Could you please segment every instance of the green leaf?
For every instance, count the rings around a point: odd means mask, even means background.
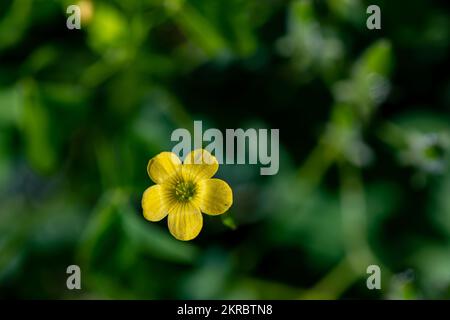
[[[24,95],[24,104],[23,104],[21,121],[20,125],[25,142],[26,154],[30,164],[34,169],[42,173],[49,173],[55,168],[57,160],[56,153],[51,142],[50,121],[48,111],[44,105],[42,105],[37,88],[32,80],[28,80],[23,83]]]
[[[122,13],[117,10],[112,6],[102,3],[95,6],[95,13],[91,22],[88,27],[88,41],[91,47],[100,53],[106,53],[108,49],[122,46],[129,38],[127,31],[128,27],[125,18]]]
[[[22,93],[17,86],[12,86],[14,87],[0,88],[0,127],[16,125],[20,116],[20,109],[23,103],[23,97]]]
[[[98,244],[101,239],[118,219],[118,214],[116,208],[119,201],[122,196],[119,191],[111,191],[105,193],[100,199],[97,205],[91,214],[91,217],[81,238],[79,246],[78,257],[86,266],[90,266],[95,258],[95,251]]]
[[[190,39],[200,47],[208,56],[213,57],[224,52],[227,48],[227,43],[223,37],[210,21],[196,10],[197,9],[185,1],[182,6],[177,6],[172,12],[174,20],[185,34]]]
[[[235,230],[237,227],[235,220],[229,213],[227,214],[222,215],[222,223],[226,226],[232,229],[233,230]]]
[[[372,74],[376,74],[385,77],[389,76],[390,72],[392,68],[393,60],[392,46],[388,40],[383,39],[377,41],[368,48],[365,51],[355,64],[354,71],[357,78]]]

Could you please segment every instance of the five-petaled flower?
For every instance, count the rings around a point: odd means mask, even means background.
[[[194,239],[200,233],[203,223],[203,218],[201,212],[211,215],[218,215],[227,211],[232,204],[233,200],[232,190],[227,183],[219,179],[211,179],[219,167],[217,159],[206,150],[198,149],[189,153],[183,163],[173,152],[162,152],[150,160],[147,167],[148,174],[156,184],[145,190],[142,200],[143,216],[150,221],[160,221],[168,214],[168,226],[171,233],[177,239],[186,241]]]

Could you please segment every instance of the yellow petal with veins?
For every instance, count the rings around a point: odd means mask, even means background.
[[[168,226],[170,231],[173,236],[179,240],[187,241],[195,238],[200,232],[202,228],[203,222],[203,218],[199,208],[191,203],[187,202],[185,203],[179,203],[172,207],[169,213],[168,218]]]
[[[143,214],[146,219],[150,221],[159,221],[165,217],[168,213],[165,203],[163,198],[162,187],[158,185],[154,185],[146,189],[144,193],[142,198],[142,202]]]
[[[161,184],[169,178],[176,174],[179,170],[181,166],[181,162],[179,158],[175,154],[171,152],[162,152],[150,160],[147,167],[147,171],[151,179],[156,183]]]
[[[193,181],[197,181],[210,178],[217,172],[219,165],[217,159],[207,151],[203,149],[198,149],[189,153],[186,157],[183,164],[183,175],[185,179]]]
[[[199,201],[199,205],[202,212],[211,215],[218,215],[223,213],[227,211],[231,206],[233,202],[233,196],[232,191],[230,187],[225,181],[218,179],[208,179],[199,182],[199,193],[198,197]]]

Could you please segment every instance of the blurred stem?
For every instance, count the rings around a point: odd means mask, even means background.
[[[353,166],[346,162],[338,162],[341,186],[340,191],[342,218],[342,225],[346,249],[351,263],[355,269],[366,268],[370,261],[374,262],[374,258],[368,245],[367,224],[367,212],[364,187],[361,178],[359,170]]]
[[[338,264],[313,287],[304,294],[300,296],[300,299],[337,299],[357,280],[365,273],[368,266],[372,264],[376,264],[380,265],[370,248],[367,241],[368,237],[367,232],[367,211],[364,187],[361,178],[359,169],[346,162],[338,162],[341,186],[340,191],[342,218],[342,225],[347,256]]]
[[[351,284],[355,282],[362,274],[357,272],[352,268],[352,265],[347,257],[339,263],[324,277],[315,285],[300,296],[299,299],[336,299],[340,297],[348,288]]]
[[[341,184],[341,197],[342,219],[344,238],[346,242],[347,253],[349,261],[352,267],[353,272],[358,276],[365,274],[368,266],[374,264],[379,266],[382,271],[382,281],[385,288],[389,285],[389,280],[392,276],[392,273],[387,266],[383,265],[371,249],[368,242],[368,231],[367,212],[365,190],[359,169],[346,162],[347,163],[339,163],[339,169]]]
[[[91,217],[80,240],[79,247],[77,253],[77,260],[81,262],[86,271],[89,269],[93,255],[96,242],[100,237],[100,235],[104,233],[110,225],[116,214],[115,209],[118,205],[126,199],[127,195],[122,189],[111,189],[108,191],[104,192],[93,210]]]
[[[393,147],[398,148],[402,148],[406,147],[408,143],[407,138],[407,134],[404,129],[403,129],[394,123],[390,122],[385,122],[377,131],[377,136],[385,143]]]
[[[305,189],[305,193],[308,193],[317,187],[326,172],[336,158],[336,152],[330,148],[327,144],[323,143],[319,143],[312,151],[304,163],[298,171],[298,176]]]
[[[9,9],[0,22],[0,50],[10,47],[20,41],[24,34],[29,24],[28,21],[31,21],[30,16],[32,12],[32,0],[16,0],[11,3],[11,5]]]
[[[117,160],[117,156],[115,153],[114,146],[117,144],[108,144],[106,138],[101,136],[95,141],[94,146],[101,182],[104,189],[107,189],[115,187],[119,185],[119,173]]]
[[[118,72],[125,66],[128,59],[120,60],[112,62],[107,60],[104,56],[88,67],[87,67],[81,76],[80,82],[87,88],[94,88],[98,86],[104,82]]]

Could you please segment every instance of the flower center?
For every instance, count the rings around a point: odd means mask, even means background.
[[[186,202],[192,200],[192,199],[195,195],[197,190],[196,186],[193,182],[181,181],[176,184],[175,189],[175,196],[178,201],[181,201]]]

